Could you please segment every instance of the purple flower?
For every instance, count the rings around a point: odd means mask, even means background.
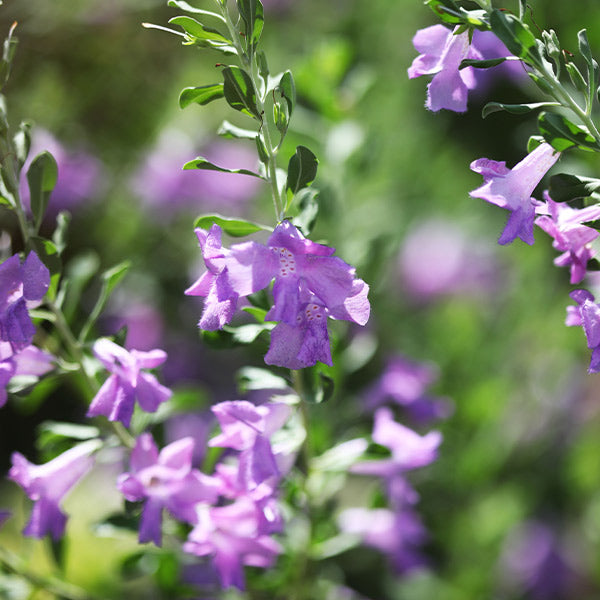
[[[10,343],[6,342],[0,342],[0,408],[4,405],[7,399],[6,386],[12,377],[19,375],[30,376],[40,376],[52,370],[54,357],[34,346],[29,346],[14,354]]]
[[[64,496],[93,465],[92,453],[98,449],[99,445],[98,440],[92,440],[73,447],[49,462],[42,465],[35,465],[29,462],[24,456],[17,452],[12,454],[12,465],[8,477],[22,487],[34,504],[30,519],[24,530],[24,535],[40,538],[49,533],[56,540],[60,539],[64,532],[67,517],[61,511],[59,505]]]
[[[142,199],[143,203],[152,213],[160,218],[170,218],[182,211],[222,211],[224,206],[234,207],[238,214],[246,202],[256,195],[261,182],[255,177],[201,170],[183,170],[182,165],[198,153],[189,136],[179,131],[171,129],[163,132],[157,144],[134,175],[131,185],[135,193]],[[256,169],[256,154],[248,148],[220,140],[212,143],[200,153],[213,163],[226,168],[245,168],[251,170]]]
[[[365,461],[356,464],[350,469],[356,473],[375,475],[390,478],[410,470],[428,465],[436,459],[438,447],[443,439],[438,431],[432,431],[423,436],[395,421],[391,410],[385,407],[376,410],[373,434],[373,441],[390,449],[392,456],[388,459]]]
[[[433,25],[417,32],[413,39],[413,44],[416,50],[421,53],[413,62],[407,71],[410,79],[425,75],[434,75],[428,86],[426,107],[435,112],[444,109],[460,112],[466,112],[468,90],[475,87],[475,80],[472,67],[459,70],[459,66],[464,59],[469,58],[477,59],[481,58],[480,53],[469,45],[469,32],[457,33],[458,27],[452,31],[441,25]]]
[[[432,418],[443,418],[448,416],[452,408],[446,399],[427,396],[427,389],[437,378],[437,369],[431,364],[414,362],[401,356],[395,356],[389,360],[379,380],[367,393],[367,407],[371,409],[391,401],[407,409],[412,417],[419,421],[426,421]]]
[[[32,137],[32,144],[28,159],[25,164],[20,184],[20,196],[25,206],[29,207],[29,190],[25,174],[35,156],[43,151],[49,151],[56,160],[58,168],[58,177],[56,185],[52,193],[48,209],[49,214],[55,214],[62,209],[72,210],[93,200],[99,189],[103,176],[103,170],[102,165],[98,159],[87,152],[67,150],[51,133],[43,129],[36,128]]]
[[[402,291],[410,294],[419,306],[424,302],[448,294],[471,294],[491,291],[498,279],[498,269],[487,246],[481,243],[458,225],[442,219],[429,219],[412,227],[404,240],[398,259],[398,265],[402,286]]]
[[[160,404],[170,398],[172,394],[170,390],[160,384],[154,375],[142,371],[142,369],[154,368],[162,364],[167,358],[164,351],[157,349],[146,352],[134,350],[128,351],[106,338],[101,338],[95,342],[93,349],[96,356],[111,374],[102,386],[92,401],[87,414],[89,416],[105,415],[109,420],[122,422],[125,426],[129,426],[133,412],[136,399],[143,411],[150,412],[155,412]]]
[[[567,307],[567,311],[566,326],[582,326],[586,336],[588,348],[592,349],[592,353],[588,373],[595,373],[600,372],[600,306],[594,302],[594,296],[586,290],[575,290],[570,293],[571,298],[577,302],[577,306],[571,306]]]
[[[184,438],[170,444],[159,452],[151,435],[143,434],[138,439],[131,455],[130,465],[131,471],[119,476],[117,486],[127,500],[134,501],[146,500],[141,518],[139,536],[140,543],[153,541],[157,546],[161,546],[161,531],[162,511],[164,507],[177,518],[192,523],[196,518],[196,504],[204,502],[213,503],[218,498],[219,486],[218,481],[192,468],[192,459],[194,444],[193,438]]]
[[[271,281],[275,267],[275,260],[268,248],[255,242],[247,242],[235,245],[228,249],[222,247],[221,239],[222,229],[215,223],[208,232],[199,228],[195,230],[207,269],[199,279],[185,291],[186,295],[202,296],[206,298],[203,313],[198,325],[201,329],[208,330],[220,329],[231,320],[235,312],[238,299],[265,288]]]
[[[276,431],[281,428],[290,415],[290,407],[280,403],[270,403],[259,406],[255,406],[248,401],[229,401],[220,403],[212,407],[212,411],[218,419],[222,432],[209,441],[209,446],[226,447],[240,451],[238,474],[238,482],[245,490],[252,491],[262,484],[266,484],[271,492],[279,479],[280,474],[276,459],[268,438]]]
[[[243,569],[244,565],[263,567],[272,566],[276,556],[281,550],[279,544],[269,536],[262,533],[259,526],[260,520],[259,512],[254,502],[248,498],[241,498],[226,506],[210,507],[201,505],[198,509],[198,520],[182,549],[187,552],[200,556],[210,556],[220,578],[222,586],[227,588],[233,586],[243,590],[245,584]]]
[[[482,175],[484,179],[484,185],[469,193],[471,197],[479,198],[508,210],[510,214],[505,228],[499,239],[499,244],[508,244],[518,237],[528,244],[534,244],[533,227],[536,209],[541,203],[530,196],[548,170],[553,166],[560,156],[548,143],[542,143],[511,170],[506,167],[506,163],[482,158],[472,162],[470,166],[472,170]]]
[[[545,197],[549,214],[540,216],[535,220],[536,224],[553,238],[553,247],[563,253],[553,261],[558,266],[570,266],[570,283],[575,284],[580,283],[586,275],[587,263],[594,255],[594,251],[590,245],[599,235],[598,231],[582,224],[600,219],[600,206],[592,206],[581,209],[572,208],[565,203],[554,202],[546,192]]]
[[[402,510],[354,508],[344,510],[338,517],[338,523],[341,530],[347,533],[360,536],[365,544],[374,548],[387,555],[396,571],[401,573],[409,571],[425,564],[425,560],[418,549],[427,539],[427,533],[417,513],[412,509],[408,507]]]
[[[36,331],[28,312],[28,306],[40,302],[46,293],[50,283],[50,275],[48,270],[39,259],[36,253],[31,251],[22,265],[19,256],[15,254],[0,265],[0,341],[9,342],[15,352],[21,350],[30,344]]]

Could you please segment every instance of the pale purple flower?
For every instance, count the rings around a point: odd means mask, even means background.
[[[190,136],[180,131],[170,129],[163,132],[155,147],[146,157],[132,178],[131,187],[151,213],[159,218],[171,218],[181,211],[210,212],[222,212],[225,207],[235,207],[235,212],[239,214],[246,202],[257,194],[261,181],[255,177],[196,169],[182,170],[183,164],[197,156],[198,152]],[[213,142],[198,153],[223,168],[256,170],[256,153],[249,148],[221,140]]]
[[[0,264],[0,341],[9,342],[15,352],[21,350],[30,345],[36,330],[28,313],[28,307],[38,304],[46,294],[50,283],[50,275],[48,270],[40,260],[36,253],[31,251],[22,265],[17,254]]]
[[[119,476],[117,486],[128,501],[145,501],[140,523],[139,540],[141,544],[152,540],[157,546],[161,546],[161,532],[162,512],[165,507],[176,518],[192,523],[196,518],[196,504],[204,502],[212,503],[217,500],[219,493],[219,481],[192,468],[192,459],[194,444],[193,438],[184,438],[176,441],[163,448],[159,453],[151,434],[143,434],[137,440],[130,459],[130,471]]]
[[[436,418],[446,418],[453,409],[448,400],[431,396],[427,393],[428,387],[435,382],[438,376],[437,369],[433,364],[416,362],[401,356],[395,356],[389,359],[380,378],[368,391],[366,397],[366,405],[370,410],[385,403],[392,402],[405,408],[414,419],[420,422]]]
[[[432,431],[423,436],[395,421],[391,410],[383,406],[376,411],[372,437],[374,442],[388,448],[393,455],[388,459],[363,461],[352,466],[351,470],[356,473],[380,476],[386,478],[392,478],[409,470],[425,466],[433,462],[437,457],[437,451],[443,437],[436,431]]]
[[[576,574],[570,566],[556,534],[548,525],[537,521],[527,521],[514,528],[507,537],[500,561],[501,578],[505,587],[517,588],[518,592],[526,592],[528,598],[535,600],[558,600],[577,596],[574,585],[577,578]],[[575,596],[570,595],[575,591]]]
[[[247,242],[233,245],[230,249],[222,247],[221,237],[222,233],[221,228],[215,223],[208,232],[199,228],[195,229],[207,269],[199,279],[185,291],[186,295],[202,296],[206,299],[203,313],[198,325],[201,329],[208,330],[220,329],[231,320],[236,309],[238,299],[261,290],[269,284],[274,275],[275,259],[268,248],[255,242]]]
[[[98,440],[92,440],[73,447],[52,460],[42,465],[36,465],[29,462],[24,456],[17,452],[12,454],[12,465],[8,477],[22,487],[30,499],[34,501],[31,517],[23,532],[25,535],[40,538],[49,533],[55,540],[60,539],[64,532],[67,516],[60,511],[60,504],[65,494],[92,468],[94,461],[91,455],[99,448]]]
[[[499,239],[499,244],[508,244],[518,237],[528,244],[534,244],[533,229],[536,207],[542,204],[530,196],[536,187],[547,172],[559,158],[560,154],[547,143],[542,143],[512,169],[508,169],[505,162],[500,162],[482,158],[472,162],[470,166],[472,170],[482,175],[484,179],[484,185],[469,193],[471,197],[482,199],[509,211],[509,217],[505,228]]]
[[[171,398],[172,392],[158,382],[155,376],[142,370],[154,368],[162,364],[167,358],[165,351],[157,349],[146,352],[135,350],[128,351],[106,338],[101,338],[95,342],[93,349],[96,356],[111,374],[102,386],[92,401],[88,411],[88,416],[104,415],[111,421],[119,421],[128,427],[130,423],[136,400],[145,412],[155,412],[160,404]]]
[[[359,536],[365,545],[375,548],[387,556],[397,572],[406,572],[425,565],[426,562],[419,549],[427,539],[427,533],[417,513],[412,508],[408,507],[402,510],[354,508],[344,510],[338,517],[338,525],[343,532]]]
[[[413,39],[413,44],[416,50],[421,53],[413,62],[407,71],[410,79],[425,75],[434,75],[428,86],[426,107],[435,112],[445,109],[464,113],[467,109],[467,102],[468,90],[474,88],[476,83],[472,67],[459,70],[460,63],[467,58],[479,59],[482,55],[475,49],[469,45],[469,32],[457,33],[458,27],[452,31],[441,25],[433,25],[417,32]]]
[[[262,533],[259,526],[260,520],[259,512],[254,502],[248,498],[240,498],[229,505],[215,507],[200,505],[197,509],[197,522],[183,546],[184,551],[200,556],[210,556],[219,576],[223,587],[236,587],[243,590],[245,582],[243,570],[244,565],[262,567],[270,567],[281,549],[278,543],[270,537]]]
[[[13,352],[11,345],[7,342],[0,342],[0,408],[4,405],[7,399],[6,386],[12,377],[20,375],[27,376],[40,376],[52,370],[54,357],[48,353],[33,346],[29,346],[16,353]]]
[[[563,253],[553,261],[558,266],[570,266],[570,284],[580,283],[586,275],[587,263],[594,255],[594,251],[591,246],[591,242],[597,238],[600,232],[582,224],[600,219],[600,206],[596,205],[580,209],[572,208],[568,204],[554,202],[546,192],[545,197],[549,214],[537,217],[534,223],[554,238],[552,246]]]
[[[498,268],[488,247],[456,223],[440,219],[428,219],[411,227],[403,242],[398,258],[398,268],[403,293],[407,292],[420,306],[424,301],[433,300],[443,295],[454,294],[470,294],[492,291],[498,279]]]
[[[20,183],[20,196],[25,206],[29,208],[29,188],[27,184],[26,173],[33,159],[42,151],[49,151],[56,161],[58,168],[58,178],[47,209],[49,214],[56,214],[59,210],[64,209],[72,211],[92,201],[96,198],[104,176],[102,163],[90,153],[80,150],[71,150],[64,147],[48,130],[37,128],[33,131],[32,143],[28,159],[24,166]]]
[[[280,477],[279,469],[269,439],[272,434],[283,426],[290,415],[291,411],[289,406],[281,403],[268,403],[260,406],[256,406],[247,401],[238,400],[219,403],[211,408],[221,427],[221,433],[209,441],[209,446],[226,447],[240,451],[238,473],[239,484],[248,491],[255,489],[261,485],[271,482],[269,488],[273,489]]]
[[[586,336],[588,348],[592,349],[592,353],[588,373],[595,373],[600,372],[600,306],[595,303],[593,294],[585,290],[575,290],[570,293],[571,298],[577,302],[577,306],[571,306],[567,307],[567,311],[566,326],[582,326]]]

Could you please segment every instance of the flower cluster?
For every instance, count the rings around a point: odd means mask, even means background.
[[[355,276],[355,269],[333,254],[335,249],[308,240],[287,220],[277,226],[265,245],[253,241],[236,244],[229,248],[222,247],[220,226],[214,224],[209,231],[195,229],[207,270],[185,293],[205,297],[205,307],[198,326],[206,330],[220,329],[232,320],[239,299],[266,288],[274,279],[273,290],[274,304],[266,316],[266,320],[278,322],[272,332],[270,347],[265,357],[267,364],[297,369],[314,365],[318,361],[332,365],[326,318],[342,319],[364,325],[369,318],[368,284]]]

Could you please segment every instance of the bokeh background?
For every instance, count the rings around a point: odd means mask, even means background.
[[[567,272],[554,267],[551,240],[538,229],[535,245],[497,246],[506,213],[467,195],[481,182],[467,165],[482,156],[514,164],[521,159],[535,124],[532,118],[495,114],[481,121],[481,109],[486,101],[536,101],[540,95],[522,74],[487,73],[464,115],[424,110],[426,80],[407,80],[406,70],[416,54],[410,41],[416,30],[435,23],[434,15],[417,0],[265,1],[266,23],[262,41],[272,72],[292,69],[300,100],[282,156],[282,166],[298,143],[307,144],[319,158],[320,216],[312,238],[329,241],[371,286],[372,318],[365,330],[337,327],[338,389],[329,404],[312,407],[314,447],[323,452],[330,443],[371,427],[362,409],[367,392],[394,355],[434,365],[438,374],[430,393],[447,398],[445,418],[426,427],[442,430],[444,438],[438,461],[412,478],[421,498],[418,509],[429,536],[423,550],[427,565],[396,575],[374,549],[351,549],[323,562],[314,577],[339,581],[362,596],[323,591],[323,598],[363,597],[388,600],[557,599],[593,600],[600,597],[600,380],[586,373],[588,355],[582,330],[563,326],[569,289]],[[236,397],[235,367],[248,363],[259,365],[268,340],[259,341],[257,350],[218,351],[199,338],[195,325],[202,305],[182,292],[200,274],[201,262],[192,224],[198,214],[215,212],[273,223],[268,187],[246,177],[181,171],[181,164],[201,154],[226,167],[254,167],[256,160],[253,143],[220,139],[215,133],[223,118],[248,126],[222,103],[179,110],[178,95],[183,87],[217,82],[219,55],[182,46],[178,37],[141,27],[142,21],[165,25],[178,11],[153,0],[7,0],[0,10],[1,35],[17,20],[18,51],[6,93],[11,124],[33,120],[34,147],[54,152],[61,172],[45,228],[50,233],[57,210],[67,209],[73,214],[64,261],[66,271],[93,275],[127,258],[133,266],[108,306],[97,333],[114,334],[126,323],[131,348],[164,347],[170,355],[162,379],[177,390],[181,408],[201,414],[214,402]],[[108,598],[175,598],[181,570],[167,550],[138,559],[134,533],[96,524],[120,506],[109,461],[67,500],[66,508],[73,514],[60,568],[68,580]],[[0,468],[4,474],[15,449],[38,461],[37,430],[46,419],[81,422],[86,409],[68,381],[49,379],[40,392],[13,399],[0,414]],[[565,48],[576,49],[576,31],[586,26],[594,52],[600,50],[600,11],[593,0],[577,2],[578,11],[565,10],[558,0],[532,1],[532,27],[555,29]],[[42,572],[56,572],[55,547],[19,536],[30,505],[13,483],[0,487],[0,499],[16,513],[0,533],[0,541]],[[6,574],[0,577],[0,596],[8,598],[53,598]],[[565,155],[555,170],[597,175],[600,169],[596,156]],[[74,323],[92,308],[98,288],[92,281],[72,311]],[[258,571],[249,575],[267,598],[276,598],[276,577]],[[0,225],[20,248],[16,222],[3,210]],[[5,234],[0,240],[4,254],[10,246]]]

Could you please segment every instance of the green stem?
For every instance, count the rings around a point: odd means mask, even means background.
[[[62,581],[54,577],[44,576],[35,573],[29,570],[24,561],[5,548],[0,548],[0,563],[5,571],[11,572],[21,577],[38,589],[42,589],[59,598],[66,600],[95,600],[95,597],[90,595],[85,591],[73,585]]]
[[[258,113],[264,116],[260,123],[259,136],[262,131],[262,137],[268,158],[267,165],[267,178],[270,184],[274,208],[277,222],[281,221],[284,216],[284,206],[277,181],[277,150],[281,143],[276,148],[273,144],[265,111],[265,105],[268,93],[265,85],[264,96],[260,94],[261,85],[258,79],[258,67],[253,49],[249,46],[248,55],[244,50],[240,35],[233,22],[226,3],[222,4],[219,0],[215,0],[226,23],[231,39],[244,69],[252,81],[256,94]]]

